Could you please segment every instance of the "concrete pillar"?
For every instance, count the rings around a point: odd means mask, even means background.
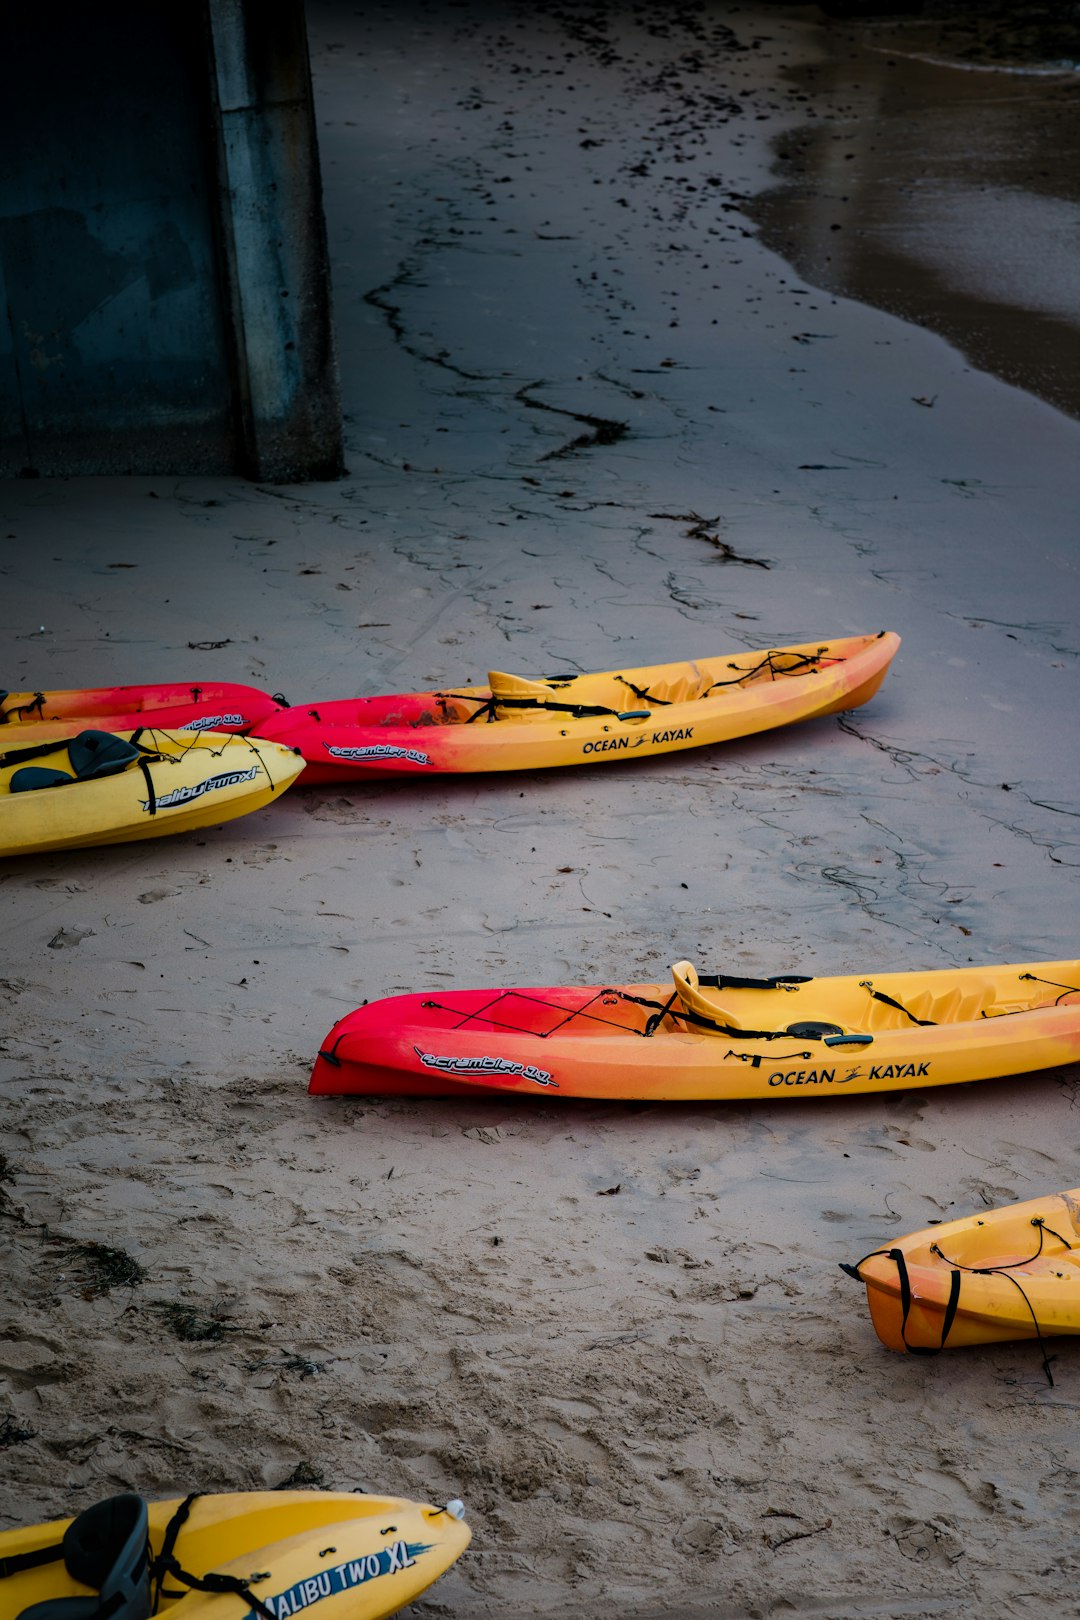
[[[287,482],[337,477],[343,472],[340,395],[332,333],[330,284],[306,34],[302,0],[207,0],[212,99],[219,144],[219,200],[223,263],[227,284],[242,468],[253,478]]]

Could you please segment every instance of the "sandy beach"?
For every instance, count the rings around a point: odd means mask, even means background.
[[[964,1087],[731,1107],[309,1098],[309,1067],[332,1022],[364,1000],[430,987],[657,981],[683,956],[705,971],[836,973],[1076,956],[1079,421],[920,326],[816,286],[763,244],[741,203],[777,184],[776,139],[848,114],[831,90],[807,104],[804,70],[829,56],[814,7],[404,4],[377,10],[313,2],[308,11],[350,471],[340,483],[286,487],[207,479],[35,480],[0,488],[0,614],[11,690],[158,680],[243,680],[302,702],[520,674],[611,668],[888,628],[904,637],[892,675],[865,710],[720,748],[586,770],[289,791],[276,805],[200,835],[4,862],[0,874],[0,1243],[0,1527],[68,1514],[120,1488],[152,1496],[303,1484],[466,1502],[473,1546],[411,1613],[460,1617],[1045,1616],[1076,1613],[1080,1344],[1055,1341],[1052,1388],[1030,1343],[903,1359],[880,1346],[846,1262],[934,1220],[1080,1183],[1076,1069]]]

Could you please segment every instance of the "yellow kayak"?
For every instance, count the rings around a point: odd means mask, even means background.
[[[843,1269],[866,1285],[873,1325],[881,1341],[892,1350],[924,1354],[961,1346],[1080,1332],[1080,1188],[978,1213],[915,1232]]]
[[[459,1501],[440,1507],[399,1499],[349,1493],[272,1491],[190,1497],[147,1504],[131,1492],[103,1500],[74,1518],[0,1532],[0,1620],[146,1620],[153,1613],[168,1613],[182,1620],[285,1620],[305,1609],[317,1610],[315,1620],[383,1620],[414,1600],[457,1559],[472,1538]]]
[[[156,837],[217,824],[259,808],[294,781],[304,762],[292,749],[266,741],[212,732],[172,732],[143,728],[127,734],[95,731],[0,752],[0,857]]]

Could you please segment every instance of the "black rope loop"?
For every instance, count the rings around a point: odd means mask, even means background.
[[[734,662],[727,667],[737,672],[732,678],[715,680],[693,699],[680,700],[689,703],[699,702],[721,688],[745,685],[767,670],[772,680],[819,670],[828,647],[822,646],[814,654],[785,654],[779,649],[772,649],[750,668],[741,671]],[[482,701],[463,723],[470,724],[483,718],[489,721],[496,719],[495,707],[520,709],[535,708],[567,714],[575,718],[618,717],[623,711],[603,705],[566,702],[559,699],[509,695],[497,697],[493,695]],[[626,686],[639,700],[657,706],[675,706],[678,700],[658,696],[647,687],[640,686],[619,672],[613,679]],[[440,693],[435,696],[440,703],[449,698],[477,702],[473,694]],[[569,676],[564,678],[552,678],[553,690],[572,684],[576,677]],[[785,666],[775,661],[782,656],[792,660]],[[829,660],[840,664],[843,659]]]
[[[1011,1283],[1021,1295],[1032,1321],[1041,1356],[1043,1369],[1050,1387],[1054,1387],[1054,1380],[1051,1369],[1052,1358],[1048,1355],[1040,1324],[1028,1294],[1015,1276],[1011,1276],[1011,1266],[979,1267],[963,1266],[948,1259],[936,1244],[932,1244],[930,1249],[948,1264],[956,1266],[958,1271],[966,1271],[976,1275],[999,1276]],[[1031,1223],[1040,1227],[1040,1244],[1034,1255],[1023,1261],[1012,1262],[1012,1266],[1022,1266],[1030,1263],[1042,1252],[1042,1223],[1037,1219]]]
[[[1029,972],[1019,974],[1020,979],[1045,984],[1052,987],[1061,989],[1065,993],[1080,993],[1080,987],[1064,985],[1056,981],[1051,981]],[[1060,1005],[1064,996],[1059,996],[1055,1001],[1054,1005]]]
[[[1050,1234],[1061,1242],[1064,1248],[1071,1251],[1074,1246],[1066,1240],[1054,1229],[1049,1226],[1042,1216],[1037,1216],[1032,1218],[1031,1224]]]
[[[43,707],[45,694],[41,691],[37,691],[27,703],[20,705],[15,705],[8,709],[2,707],[3,702],[10,694],[6,691],[0,691],[0,725],[10,723],[14,718],[27,716],[37,711],[39,719],[44,719]]]
[[[780,654],[776,648],[765,654],[759,662],[748,670],[739,672],[735,679],[714,681],[700,696],[706,697],[719,687],[742,685],[767,670],[772,680],[789,676],[802,675],[811,669],[817,671],[820,667],[826,648],[821,646],[816,654],[791,654],[794,661],[789,667],[778,667],[773,660]],[[732,663],[729,667],[738,671],[738,666]],[[841,663],[845,660],[838,659],[832,661]]]
[[[1023,1299],[1032,1320],[1042,1359],[1043,1369],[1051,1388],[1054,1384],[1051,1365],[1052,1358],[1048,1356],[1040,1325],[1029,1297],[1017,1278],[1011,1274],[1012,1269],[1029,1265],[1042,1254],[1045,1234],[1049,1231],[1069,1250],[1073,1247],[1048,1226],[1041,1217],[1033,1217],[1031,1224],[1039,1229],[1039,1245],[1033,1254],[1025,1259],[1005,1265],[989,1267],[968,1267],[947,1258],[937,1244],[931,1244],[931,1250],[948,1264],[977,1275],[1002,1276],[1015,1286]]]

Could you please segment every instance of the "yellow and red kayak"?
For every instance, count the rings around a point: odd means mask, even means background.
[[[307,763],[303,780],[312,783],[376,777],[545,768],[637,759],[720,742],[861,706],[878,692],[901,641],[896,633],[879,633],[604,673],[533,679],[492,671],[488,686],[465,686],[452,691],[415,692],[297,706],[277,713],[257,725],[259,734],[300,748]]]
[[[0,752],[0,857],[158,837],[221,823],[262,807],[292,783],[304,765],[297,753],[276,743],[229,734],[140,728],[126,735],[95,730]]]
[[[963,1346],[1080,1332],[1080,1187],[941,1223],[901,1238],[843,1270],[865,1283],[874,1329],[889,1349],[924,1354]]]
[[[144,1620],[150,1613],[166,1613],[184,1620],[282,1620],[310,1609],[313,1620],[383,1620],[414,1600],[456,1560],[471,1541],[460,1501],[439,1507],[397,1498],[321,1491],[270,1491],[224,1495],[199,1495],[147,1504],[131,1492],[95,1504],[74,1518],[0,1532],[0,1620],[15,1620],[37,1604],[51,1604],[37,1619],[66,1614],[94,1613],[111,1615],[116,1620]]]
[[[186,684],[121,686],[98,688],[24,692],[0,691],[0,748],[15,748],[92,729],[120,732],[131,731],[142,725],[179,730],[186,729],[246,733],[285,707],[284,699],[245,685],[230,683],[194,683]]]
[[[314,1093],[409,1093],[439,1096],[485,1089],[529,1095],[667,1101],[822,1097],[951,1084],[1049,1068],[1080,1059],[1080,960],[828,978],[782,975],[760,980],[727,975],[700,976],[688,961],[674,965],[672,983],[452,991],[380,999],[351,1013],[334,1026],[318,1054],[308,1088]]]

